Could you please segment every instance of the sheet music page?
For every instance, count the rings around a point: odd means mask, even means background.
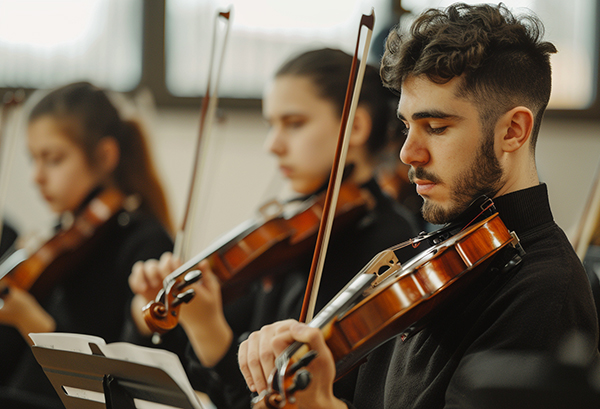
[[[158,349],[140,346],[124,342],[117,342],[109,344],[99,345],[101,351],[108,357],[155,367],[159,368],[166,372],[180,387],[188,397],[191,402],[196,403],[201,407],[198,398],[190,384],[182,364],[177,355],[169,351]]]
[[[179,386],[196,409],[203,409],[201,402],[190,384],[182,364],[177,355],[169,351],[145,347],[123,342],[117,342],[108,344],[100,337],[82,334],[56,332],[58,333],[30,333],[29,335],[35,346],[81,353],[89,355],[93,354],[89,346],[90,342],[97,345],[101,352],[108,358],[116,359],[154,367],[161,369],[169,375]],[[137,407],[149,409],[158,408],[155,403],[135,399]],[[102,395],[91,399],[104,402],[103,394],[97,395]],[[87,395],[80,396],[88,399],[91,392],[87,390]],[[162,408],[166,408],[166,405],[158,405]]]
[[[29,336],[36,346],[54,349],[84,353],[89,355],[93,354],[88,343],[93,343],[101,347],[106,344],[104,339],[96,336],[72,333],[30,333]]]

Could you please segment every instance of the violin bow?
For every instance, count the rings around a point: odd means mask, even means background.
[[[579,221],[577,230],[572,242],[578,256],[583,263],[584,259],[593,236],[600,220],[600,163],[599,163],[586,203]]]
[[[304,322],[310,322],[313,316],[324,264],[340,188],[349,144],[349,136],[352,130],[354,118],[360,95],[375,18],[373,8],[370,15],[362,15],[359,26],[357,42],[353,58],[340,126],[340,131],[326,196],[316,244],[299,321]],[[362,58],[357,71],[357,64],[361,34],[363,25],[367,31]]]
[[[211,135],[211,130],[216,110],[219,80],[230,29],[230,23],[231,7],[226,11],[218,12],[215,16],[212,41],[206,93],[202,101],[200,119],[199,131],[194,158],[194,162],[182,224],[176,235],[173,254],[181,260],[186,260],[189,255],[191,243],[191,232],[197,209],[196,203],[199,197],[198,190],[204,175]],[[219,58],[217,67],[214,67],[215,55],[217,40],[217,27],[220,18],[224,19],[225,32],[222,44],[221,54]],[[214,83],[212,83],[213,73],[213,67],[216,71]]]
[[[8,189],[8,184],[16,147],[16,129],[9,129],[10,121],[15,111],[19,106],[25,97],[23,90],[15,92],[9,92],[4,95],[2,103],[2,109],[0,115],[0,208],[0,237],[3,229],[3,222],[4,210]]]

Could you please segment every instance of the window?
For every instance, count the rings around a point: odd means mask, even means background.
[[[357,22],[361,13],[367,13],[375,6],[376,22],[375,33],[393,24],[392,0],[307,0],[303,1],[281,0],[240,0],[229,2],[222,0],[167,0],[167,29],[166,38],[167,60],[167,87],[174,94],[180,96],[202,96],[207,75],[205,61],[209,56],[214,13],[233,2],[232,30],[222,74],[220,93],[222,97],[259,98],[265,82],[280,63],[293,54],[305,49],[326,46],[337,47],[353,53]],[[546,29],[545,38],[557,46],[559,53],[552,56],[554,85],[550,105],[550,109],[586,109],[595,101],[597,85],[597,69],[596,0],[504,0],[505,5],[518,13],[533,10],[544,22]],[[414,15],[429,7],[445,7],[456,0],[402,0],[402,8],[413,12],[402,17],[402,24],[409,24]],[[476,0],[464,2],[472,4],[482,3]]]
[[[531,10],[540,17],[546,29],[544,39],[553,43],[558,48],[558,53],[553,55],[551,59],[553,70],[553,89],[549,105],[549,109],[587,109],[595,101],[596,95],[598,70],[597,65],[598,49],[596,31],[597,2],[593,0],[503,0],[503,3],[517,14]],[[445,7],[455,2],[446,0],[404,0],[402,3],[404,8],[416,14],[430,7]],[[462,1],[469,4],[478,4],[482,1]],[[405,21],[414,18],[407,15]]]
[[[260,98],[265,84],[278,66],[293,55],[312,48],[327,47],[339,48],[349,53],[354,53],[361,14],[370,14],[371,8],[375,6],[376,22],[375,31],[391,17],[389,0],[236,0],[231,1],[211,0],[166,0],[166,79],[168,89],[177,96],[202,96],[206,87],[208,65],[215,13],[228,9],[232,3],[231,31],[221,75],[219,94],[223,97],[250,98]]]
[[[79,80],[86,80],[117,91],[128,91],[146,87],[152,91],[158,104],[197,105],[205,89],[215,13],[232,5],[231,30],[220,81],[220,95],[225,103],[253,106],[261,96],[265,83],[281,63],[293,55],[311,48],[334,47],[353,53],[360,15],[375,9],[376,21],[371,50],[374,57],[381,48],[381,40],[398,18],[394,11],[401,0],[54,0],[0,0],[0,88],[48,88]],[[503,0],[506,5],[517,12],[529,8],[539,15],[546,27],[546,38],[557,46],[559,52],[552,56],[554,82],[550,108],[553,115],[572,115],[596,118],[600,112],[598,75],[600,0]],[[427,7],[445,7],[455,0],[402,0],[402,8],[417,14]],[[411,17],[405,13],[401,23],[409,25]],[[482,0],[466,0],[468,4]]]
[[[0,0],[0,88],[49,88],[80,80],[90,81],[98,85],[120,91],[127,91],[136,87],[140,81],[142,66],[142,29],[143,7],[142,0]]]

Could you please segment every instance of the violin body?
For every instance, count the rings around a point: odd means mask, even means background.
[[[432,317],[440,308],[459,296],[483,273],[500,250],[510,245],[520,248],[516,234],[509,232],[496,212],[489,216],[425,250],[401,266],[393,250],[386,250],[377,255],[308,325],[312,327],[320,328],[333,355],[336,366],[336,379],[340,378],[349,371],[372,350],[410,327],[418,326]],[[308,345],[295,342],[277,358],[275,379],[282,387],[276,385],[259,400],[261,405],[274,408],[287,407],[285,403],[293,400],[288,394],[286,385],[295,385],[295,374],[300,360],[309,352]]]
[[[319,195],[306,201],[291,214],[286,213],[283,205],[272,202],[262,207],[260,211],[262,218],[242,224],[207,249],[184,264],[164,279],[164,287],[153,302],[147,305],[144,310],[144,319],[153,332],[164,333],[175,327],[178,320],[178,306],[182,297],[189,297],[185,291],[190,279],[198,280],[198,274],[187,274],[195,270],[198,263],[205,259],[209,261],[211,268],[221,283],[223,298],[225,303],[234,299],[242,293],[249,283],[268,274],[272,276],[285,270],[285,266],[313,250],[324,204],[324,195]],[[344,183],[340,192],[334,226],[339,229],[358,219],[373,205],[374,200],[367,191],[363,190],[352,184]]]
[[[123,207],[125,196],[117,189],[104,189],[85,206],[75,217],[70,227],[61,230],[31,255],[10,269],[6,276],[2,278],[2,282],[27,291],[40,301],[56,284],[68,276],[69,272],[79,263],[85,260],[88,254],[93,251],[98,242],[104,239],[118,223],[115,216]]]
[[[303,208],[291,215],[287,215],[282,211],[245,235],[238,237],[208,257],[212,269],[220,280],[225,301],[232,298],[230,294],[234,294],[240,289],[262,275],[267,270],[273,272],[284,269],[285,265],[294,262],[297,258],[305,255],[313,250],[325,200],[324,195],[319,195],[305,202]],[[360,189],[355,185],[346,183],[340,191],[339,205],[336,209],[336,228],[342,228],[362,217],[373,204],[374,200],[367,191]]]
[[[426,319],[441,305],[460,295],[467,287],[482,274],[499,251],[516,240],[506,228],[497,213],[468,229],[429,249],[409,261],[395,271],[387,273],[387,277],[378,285],[376,279],[363,294],[360,301],[328,323],[325,330],[328,335],[327,342],[335,356],[338,378],[342,376],[369,352],[384,342]]]

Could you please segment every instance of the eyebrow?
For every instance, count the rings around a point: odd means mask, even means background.
[[[437,110],[433,110],[429,111],[417,112],[412,115],[412,119],[415,120],[430,118],[443,119],[453,119],[457,120],[459,119],[463,119],[463,117],[447,113]],[[406,119],[399,111],[397,114],[398,119],[405,121]]]

